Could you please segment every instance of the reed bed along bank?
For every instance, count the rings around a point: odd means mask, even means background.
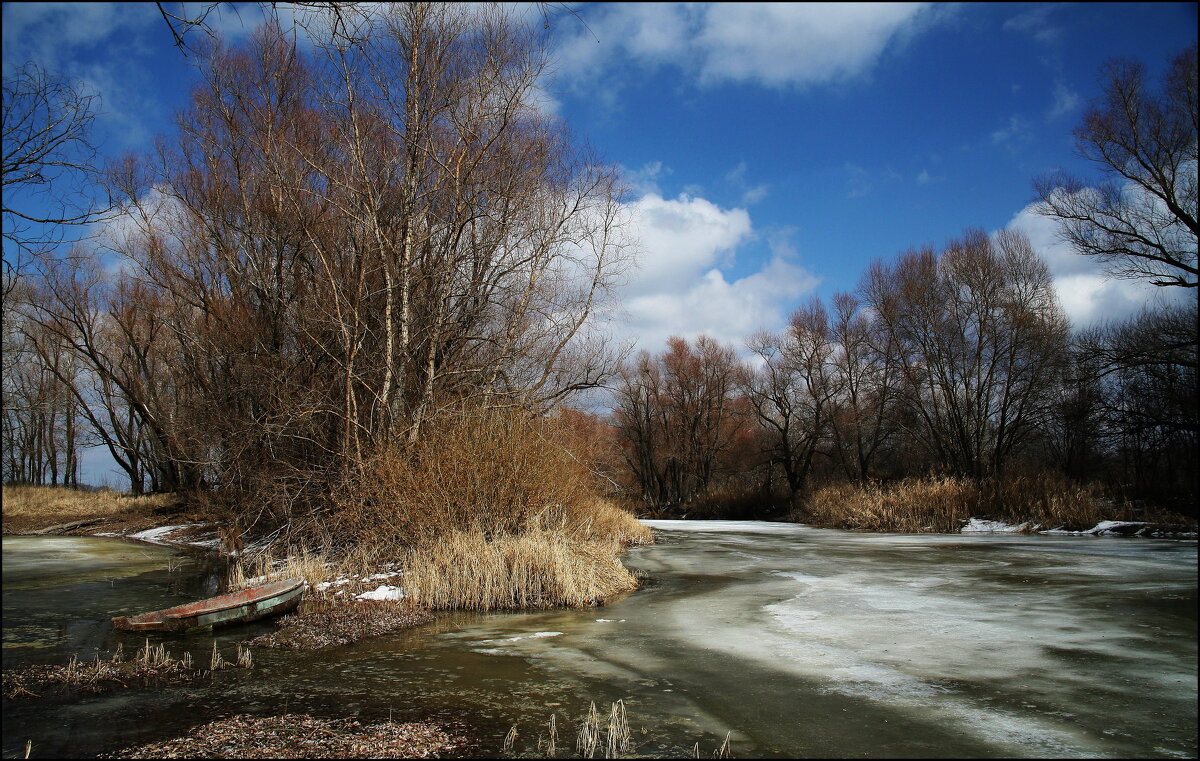
[[[3,486],[3,533],[23,533],[41,530],[51,526],[90,520],[107,523],[120,522],[145,522],[157,513],[168,512],[180,503],[174,495],[164,494],[132,496],[109,490],[86,491],[62,487],[36,486]]]
[[[615,545],[608,542],[584,541],[548,532],[490,538],[479,532],[460,532],[413,550],[405,557],[404,590],[416,602],[434,609],[459,609],[478,610],[571,607],[601,604],[616,594],[637,588],[637,580],[620,562]]]
[[[815,490],[790,519],[818,526],[867,531],[916,533],[923,532],[957,533],[970,518],[994,520],[1014,525],[1025,524],[1028,531],[1047,529],[1086,530],[1105,520],[1134,520],[1171,524],[1180,521],[1179,516],[1106,499],[1094,485],[1077,483],[1053,474],[1023,475],[980,482],[962,478],[911,478],[887,484],[860,485],[845,483],[826,486]]]
[[[410,600],[433,609],[516,609],[595,604],[636,587],[636,578],[620,564],[619,556],[628,546],[652,541],[650,533],[631,512],[596,496],[600,487],[564,427],[549,419],[510,410],[492,410],[450,415],[411,448],[383,452],[364,471],[339,508],[339,534],[354,538],[359,556],[373,555],[397,562],[403,570],[402,587]]]
[[[414,446],[386,448],[363,467],[361,474],[339,496],[332,532],[363,545],[417,546],[456,532],[500,537],[548,531],[585,539],[638,540],[648,536],[632,516],[596,496],[603,490],[585,461],[574,452],[578,448],[565,427],[552,420],[512,410],[488,410],[450,415],[428,430]]]
[[[334,614],[324,603],[345,602],[375,593],[378,599],[403,600],[405,604],[436,610],[499,610],[597,605],[637,587],[637,578],[621,564],[620,555],[631,545],[650,543],[650,532],[631,513],[608,504],[598,502],[590,519],[577,524],[544,525],[518,533],[488,533],[477,528],[452,531],[412,546],[383,549],[378,544],[340,556],[293,550],[277,560],[264,553],[240,558],[230,565],[229,587],[240,588],[286,578],[304,578],[310,586],[300,614],[315,613],[327,618]]]

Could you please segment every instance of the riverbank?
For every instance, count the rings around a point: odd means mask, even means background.
[[[174,523],[179,524],[195,524],[210,521],[212,517],[189,510],[179,498],[171,494],[133,496],[106,489],[90,491],[44,486],[3,486],[2,532],[7,535],[48,534],[71,535],[97,535],[105,532],[128,535]]]
[[[1080,484],[1050,474],[981,481],[962,478],[911,478],[889,483],[852,484],[842,483],[817,488],[786,518],[790,521],[818,527],[884,533],[1038,533],[1115,534],[1173,538],[1196,538],[1196,519],[1140,503],[1116,500],[1101,493],[1094,484]]]

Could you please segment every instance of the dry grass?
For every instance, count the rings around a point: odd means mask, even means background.
[[[614,543],[579,540],[554,532],[537,532],[512,536],[490,537],[479,531],[454,533],[410,551],[403,561],[404,568],[403,585],[406,592],[415,602],[433,609],[457,609],[480,610],[536,608],[564,606],[576,607],[601,603],[618,593],[636,588],[637,579],[619,562]]]
[[[1011,524],[1029,523],[1029,528],[1082,530],[1094,527],[1100,520],[1144,520],[1161,516],[1149,516],[1141,509],[1116,504],[1102,497],[1094,485],[1076,483],[1052,473],[992,480],[979,484],[967,479],[953,478],[912,478],[889,484],[863,487],[846,483],[827,486],[817,490],[808,499],[803,509],[792,515],[792,519],[816,525],[855,530],[894,532],[931,532],[956,533],[970,517],[1001,521]]]
[[[310,589],[308,595],[319,585],[338,577],[344,563],[337,563],[326,554],[301,548],[288,548],[283,558],[274,559],[268,547],[257,553],[247,552],[231,561],[227,571],[227,587],[234,590],[285,579],[299,578],[308,582]]]
[[[3,533],[20,533],[38,530],[55,525],[90,519],[102,519],[107,523],[118,522],[143,521],[157,513],[163,513],[178,505],[176,496],[164,494],[136,497],[112,491],[85,492],[61,487],[29,486],[3,486]]]
[[[368,465],[362,477],[342,494],[331,533],[349,539],[352,549],[342,552],[339,575],[349,577],[353,562],[364,572],[397,564],[404,569],[402,585],[411,600],[432,609],[511,609],[594,604],[636,586],[636,580],[616,559],[627,546],[652,542],[650,533],[631,512],[595,496],[600,489],[582,457],[572,452],[572,437],[559,422],[509,409],[453,414],[425,431],[419,444],[409,449],[388,449]]]

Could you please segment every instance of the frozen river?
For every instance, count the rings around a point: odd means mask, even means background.
[[[696,741],[707,756],[728,731],[737,757],[1196,757],[1197,695],[1196,541],[1086,537],[856,534],[787,524],[706,522],[651,522],[660,543],[631,551],[625,562],[645,577],[642,589],[604,608],[531,613],[444,616],[431,625],[317,654],[257,650],[255,674],[216,685],[121,692],[67,703],[5,704],[5,755],[20,751],[31,736],[35,752],[84,755],[167,736],[219,715],[300,710],[362,719],[430,717],[463,723],[480,742],[475,754],[495,754],[508,727],[519,726],[518,753],[535,754],[535,739],[555,713],[569,754],[573,727],[591,702],[625,701],[639,756],[689,756]],[[198,583],[171,591],[182,571],[145,570],[166,561],[164,552],[136,553],[136,568],[95,571],[95,581],[65,573],[57,564],[30,565],[16,549],[36,555],[38,538],[5,541],[5,665],[62,660],[68,651],[87,656],[115,644],[106,616],[195,596]],[[269,626],[260,624],[217,634],[222,649]],[[199,634],[168,642],[206,654],[213,635]],[[49,598],[86,600],[85,608],[66,614]],[[10,630],[14,615],[24,615],[25,628]]]

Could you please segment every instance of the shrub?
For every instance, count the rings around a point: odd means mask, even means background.
[[[648,539],[649,533],[631,516],[597,498],[598,486],[584,462],[572,453],[565,432],[550,421],[517,410],[493,410],[455,415],[424,434],[412,448],[388,447],[364,468],[362,477],[339,499],[340,534],[352,537],[358,543],[414,547],[458,531],[490,538],[548,531],[589,539],[639,541]]]

